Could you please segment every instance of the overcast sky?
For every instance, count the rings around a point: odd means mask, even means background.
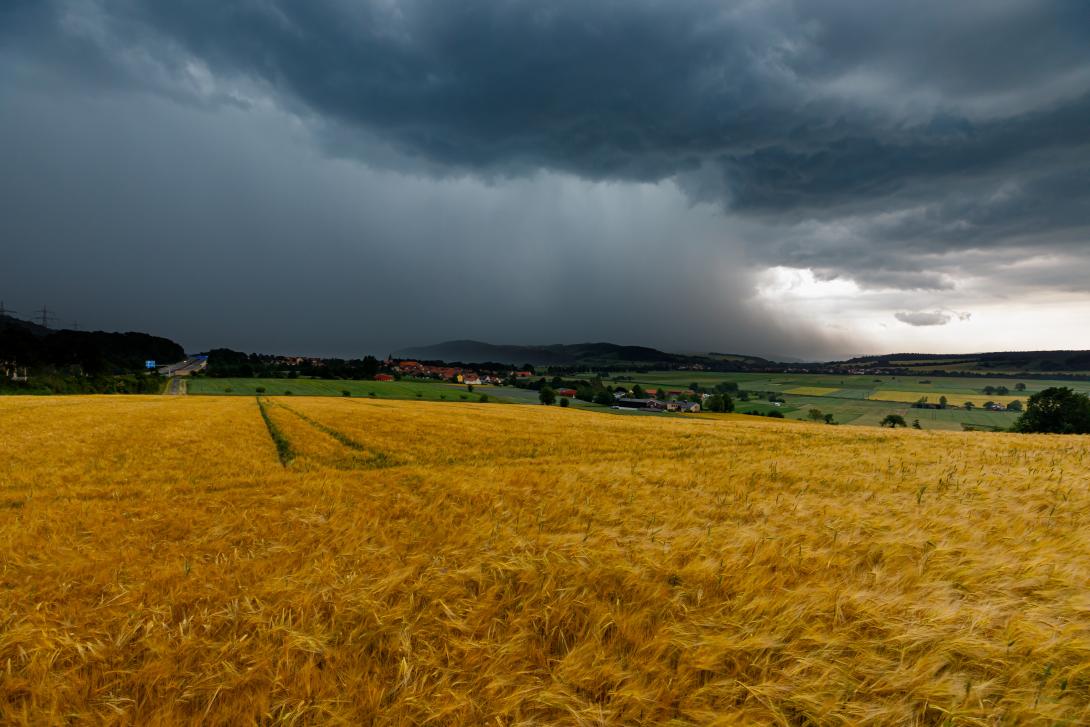
[[[826,0],[372,0],[4,0],[0,10],[0,301],[26,314],[46,303],[66,326],[155,331],[195,351],[210,347],[354,356],[461,337],[504,343],[608,341],[686,351],[710,350],[816,358],[867,352],[1090,348],[1090,5],[1084,0],[917,0],[913,2]]]

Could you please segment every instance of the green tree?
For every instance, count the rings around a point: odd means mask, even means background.
[[[482,393],[479,397],[479,402],[483,403],[487,403],[489,400],[489,395],[484,393]]]
[[[664,389],[660,387],[655,393],[655,398],[661,401],[665,401],[667,398],[667,393]]]
[[[944,395],[939,397],[939,403],[940,409],[946,409],[948,405],[948,398]]]
[[[1005,386],[1000,386],[996,387],[996,394],[1000,395],[1004,395],[1004,396],[1009,394],[1009,389]]]
[[[703,404],[704,409],[711,412],[724,412],[728,413],[734,411],[734,403],[732,399],[725,394],[717,394],[709,397]]]
[[[887,426],[891,428],[902,427],[907,427],[907,424],[903,416],[896,414],[889,414],[881,421],[880,425],[883,427]]]
[[[989,385],[983,388],[983,393],[990,396],[996,393],[995,387]]]
[[[539,399],[542,404],[546,406],[552,405],[556,400],[556,394],[553,388],[547,385],[541,387],[539,394]]]
[[[974,405],[972,401],[968,401],[964,402],[963,407],[963,408],[968,411],[969,411],[973,410],[975,405]]]
[[[823,419],[825,423],[830,425],[834,424],[834,415],[831,413],[827,413],[823,415]]]
[[[690,384],[688,388],[693,392],[698,392],[700,391],[700,387],[699,383],[695,382],[694,382]]]
[[[1026,386],[1023,382],[1019,382],[1015,384],[1015,390],[1020,391],[1024,391],[1026,390]]]
[[[559,407],[566,408],[570,406],[570,401],[568,397],[561,397],[559,401]]]
[[[632,398],[642,399],[649,398],[645,391],[640,384],[636,384],[632,387],[631,394]]]
[[[1017,400],[1013,400],[1006,406],[1009,411],[1023,412],[1023,405],[1021,401]]]
[[[379,370],[379,362],[374,356],[368,355],[362,359],[361,366],[361,373],[363,378],[372,380]]]
[[[922,427],[918,418],[914,419],[912,424],[912,428],[919,430],[923,428]]]
[[[1090,399],[1087,395],[1075,392],[1067,387],[1050,387],[1029,397],[1025,411],[1015,424],[1012,430],[1027,433],[1081,434],[1090,433]]]
[[[815,422],[819,421],[823,419],[823,413],[819,409],[815,408],[811,408],[808,413],[809,418]]]
[[[613,404],[614,398],[608,391],[603,389],[594,395],[594,403],[604,406],[609,406]]]

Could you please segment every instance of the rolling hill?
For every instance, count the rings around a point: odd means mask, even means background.
[[[665,352],[651,347],[622,345],[605,342],[540,345],[499,345],[471,340],[454,340],[434,345],[408,348],[398,352],[398,356],[423,360],[471,363],[493,362],[512,365],[531,364],[535,366],[552,366],[599,365],[606,366],[629,365],[663,365],[674,366],[693,363],[730,360],[751,365],[768,365],[768,361],[757,357],[726,354],[689,355]]]
[[[896,368],[909,369],[921,372],[945,371],[1011,373],[1073,373],[1090,371],[1090,351],[1080,350],[1055,350],[1051,351],[1022,351],[955,354],[901,353],[859,357],[847,360],[843,364],[879,368]]]

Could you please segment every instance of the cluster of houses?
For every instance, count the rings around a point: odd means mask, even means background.
[[[656,411],[664,411],[684,413],[698,413],[701,409],[701,404],[694,402],[675,400],[663,401],[656,399],[636,399],[622,396],[615,398],[614,408],[642,409]]]
[[[483,373],[459,367],[426,364],[413,360],[398,360],[388,358],[383,362],[386,368],[403,377],[428,378],[468,385],[478,385],[483,384],[502,385],[509,376],[519,379],[531,379],[535,373],[531,371],[515,371],[506,376],[496,373]],[[701,412],[701,403],[682,399],[692,392],[679,390],[660,392],[666,394],[661,398],[633,398],[626,391],[620,390],[614,393],[614,408],[639,409],[687,413]],[[578,393],[575,388],[560,388],[555,391],[557,396],[571,399],[576,397]],[[393,381],[396,375],[390,373],[380,373],[375,376],[375,381]],[[711,396],[705,393],[701,395],[702,400]]]
[[[456,367],[430,365],[410,360],[395,361],[387,360],[386,364],[403,376],[408,376],[420,378],[430,378],[469,385],[492,384],[500,384],[504,381],[500,376],[492,374],[483,374],[473,371]],[[391,380],[395,377],[388,374],[380,374],[374,377],[378,380]],[[515,373],[520,377],[531,377],[531,371]]]
[[[925,409],[936,409],[959,408],[957,405],[931,402],[922,399],[912,404],[912,408]],[[985,410],[992,411],[1007,411],[1009,407],[1002,403],[992,401],[988,401],[982,406]],[[973,406],[971,402],[965,402],[960,407],[969,408]]]
[[[308,364],[315,367],[322,367],[326,365],[325,361],[318,357],[290,356],[279,356],[274,359],[277,364],[296,367],[304,364]]]
[[[0,362],[0,372],[2,372],[4,379],[8,379],[14,382],[26,382],[28,379],[28,368],[22,367],[21,372],[15,361],[7,362]]]
[[[640,399],[631,397],[622,392],[616,392],[614,396],[614,408],[642,409],[654,411],[664,411],[684,413],[697,413],[701,411],[701,404],[697,402],[686,401],[675,398],[664,400],[653,398]],[[681,391],[666,392],[668,397],[676,397],[682,395]],[[706,399],[711,395],[703,394],[701,398]]]

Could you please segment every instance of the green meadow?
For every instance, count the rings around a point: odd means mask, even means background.
[[[788,419],[808,420],[812,409],[833,415],[835,423],[877,427],[888,414],[901,414],[910,425],[916,419],[924,429],[960,430],[966,426],[983,429],[1005,429],[1019,417],[1015,412],[952,407],[945,409],[915,409],[905,400],[907,391],[936,403],[942,395],[955,402],[959,396],[972,397],[978,402],[989,397],[982,390],[987,386],[1008,388],[1008,397],[995,396],[996,402],[1016,397],[1024,403],[1032,393],[1053,386],[1066,386],[1090,394],[1090,382],[1032,379],[1001,378],[851,375],[723,373],[682,371],[616,373],[605,382],[628,387],[638,383],[651,393],[658,389],[686,390],[692,382],[709,389],[721,382],[734,382],[751,397],[748,402],[736,397],[736,412],[762,414],[778,412]],[[537,391],[510,387],[476,386],[471,393],[466,386],[441,382],[408,380],[390,382],[312,379],[228,378],[223,379],[199,377],[188,381],[189,395],[270,396],[345,396],[384,399],[417,399],[431,401],[477,401],[486,393],[492,403],[537,404]],[[573,399],[570,406],[617,413],[613,410]],[[778,407],[767,401],[770,392],[784,399]],[[1014,390],[1020,380],[1026,387],[1024,391]]]
[[[956,377],[735,373],[680,371],[614,373],[611,383],[629,386],[638,383],[647,390],[684,390],[693,382],[709,389],[721,382],[734,382],[741,390],[750,392],[751,401],[736,400],[736,411],[763,414],[776,410],[789,419],[808,419],[811,408],[832,414],[837,423],[876,426],[889,414],[901,414],[909,424],[918,418],[921,428],[959,430],[966,426],[987,429],[1009,427],[1019,416],[1015,412],[957,408],[937,409],[915,409],[905,400],[905,392],[916,393],[936,404],[943,395],[953,402],[960,396],[971,397],[978,403],[989,398],[983,391],[986,386],[1005,386],[1009,391],[1008,397],[994,396],[996,402],[1015,397],[1024,404],[1032,393],[1054,386],[1065,386],[1090,394],[1090,382],[994,377]],[[778,394],[785,402],[776,408],[767,402],[768,393]],[[1015,391],[1015,385],[1020,382],[1026,386],[1025,391]]]
[[[251,378],[211,378],[199,377],[188,381],[188,394],[192,395],[283,396],[287,395],[310,396],[343,396],[346,390],[351,397],[390,399],[419,399],[431,401],[478,401],[482,393],[487,393],[487,387],[475,387],[475,391],[469,392],[466,386],[446,383],[409,380],[385,382],[381,381],[352,380]]]

